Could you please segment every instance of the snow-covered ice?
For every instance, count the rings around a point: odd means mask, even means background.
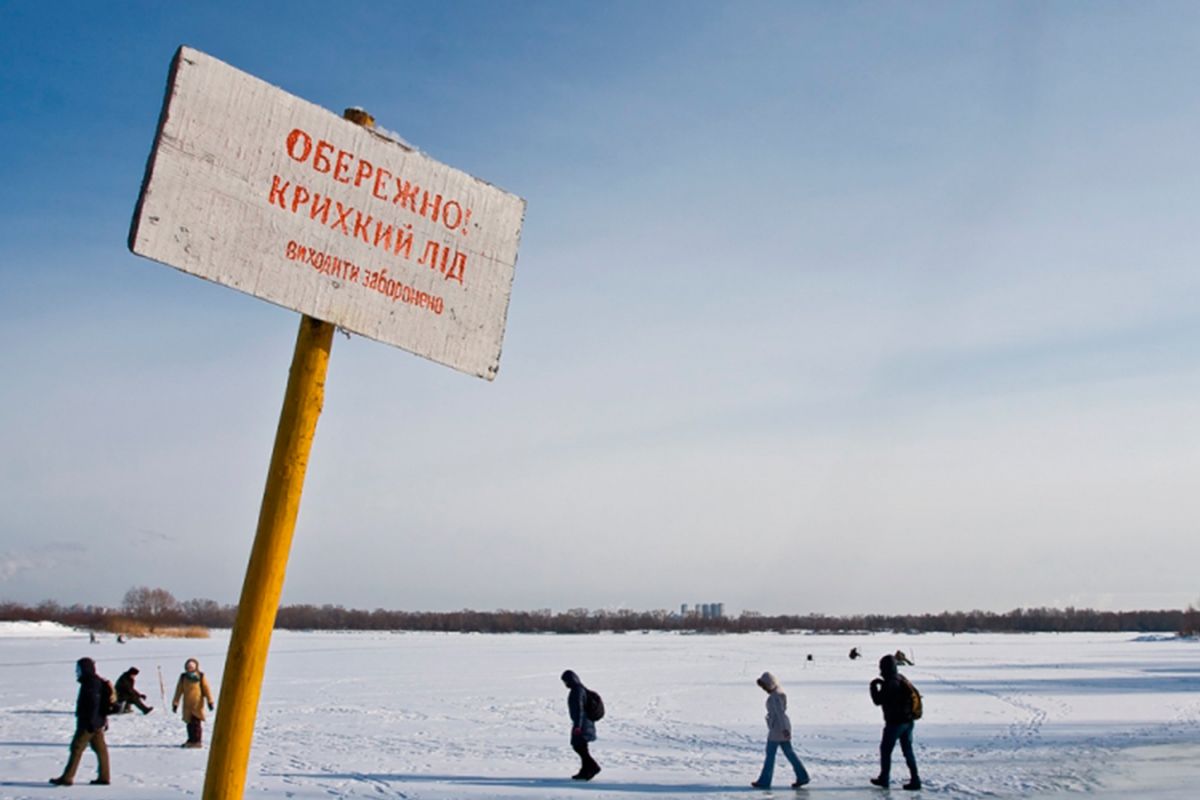
[[[765,737],[763,694],[753,681],[766,668],[778,675],[787,691],[798,751],[813,777],[812,786],[798,793],[778,787],[767,796],[879,797],[866,780],[876,772],[880,716],[866,692],[879,656],[902,648],[918,662],[903,671],[923,690],[926,712],[916,731],[917,752],[926,786],[920,797],[1194,798],[1200,793],[1200,642],[1129,634],[945,635],[682,635],[662,633],[578,636],[276,632],[268,665],[246,796],[507,800],[514,798],[762,797],[748,786],[760,767]],[[217,689],[229,632],[204,640],[139,639],[120,645],[110,636],[91,646],[86,633],[11,625],[0,628],[0,798],[40,798],[78,793],[97,800],[198,796],[208,751],[181,750],[185,727],[161,700],[157,669],[160,665],[168,695],[186,657],[196,656]],[[108,734],[114,785],[56,789],[45,782],[62,768],[73,726],[74,660],[88,654],[110,680],[134,664],[155,712],[113,717]],[[564,689],[557,676],[570,667],[604,696],[608,710],[593,751],[605,770],[589,785],[567,780],[579,763],[569,748]],[[780,760],[775,779],[782,788],[791,783],[787,763]],[[78,779],[91,779],[96,761],[87,753]],[[906,774],[897,750],[893,778]],[[849,661],[851,646],[860,647],[865,658]]]
[[[72,636],[77,634],[76,630],[58,623],[45,621],[1,621],[0,626],[0,639],[19,637],[23,638],[32,637],[52,637],[59,638]]]

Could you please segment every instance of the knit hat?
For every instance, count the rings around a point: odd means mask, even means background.
[[[769,672],[765,672],[757,679],[756,683],[762,688],[768,691],[772,691],[777,690],[779,685],[775,676]]]

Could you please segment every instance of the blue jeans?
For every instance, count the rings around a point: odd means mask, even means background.
[[[890,778],[891,755],[898,740],[913,782],[918,781],[919,777],[912,742],[914,723],[910,722],[885,724],[880,747],[881,764],[880,777],[886,783]]]
[[[765,787],[770,787],[773,776],[777,749],[781,749],[795,771],[796,783],[808,783],[809,776],[800,760],[795,753],[789,741],[767,741],[766,756],[763,768],[757,783]]]

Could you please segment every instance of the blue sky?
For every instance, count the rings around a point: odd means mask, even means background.
[[[1033,606],[1178,607],[1197,600],[1200,361],[1199,137],[1200,8],[1184,3],[354,3],[349,4],[0,3],[0,271],[0,329],[7,346],[0,399],[0,600],[116,603],[131,585],[163,586],[179,596],[235,601],[247,559],[297,323],[296,314],[130,255],[124,244],[175,48],[186,43],[333,111],[358,104],[432,156],[524,196],[528,204],[499,378],[489,384],[362,338],[337,339],[283,600],[394,608],[668,607],[718,600],[735,610],[847,612]]]

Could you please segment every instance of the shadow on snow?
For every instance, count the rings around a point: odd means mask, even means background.
[[[634,794],[706,795],[735,792],[786,791],[789,795],[794,791],[785,784],[769,790],[756,790],[749,786],[749,781],[743,784],[671,784],[663,783],[604,781],[581,782],[563,778],[492,777],[477,775],[399,774],[363,773],[276,773],[273,777],[300,779],[327,780],[369,781],[383,783],[435,783],[482,787],[496,787],[561,790],[568,787],[584,791],[601,791]],[[822,793],[840,791],[853,792],[862,790],[855,787],[821,787]]]

